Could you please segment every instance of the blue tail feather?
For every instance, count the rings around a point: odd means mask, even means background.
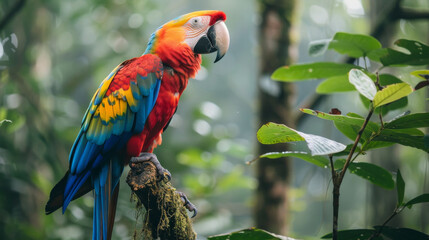
[[[121,159],[113,158],[106,164],[101,167],[98,172],[94,173],[92,177],[92,181],[94,188],[94,204],[93,227],[93,240],[105,239],[108,235],[110,230],[112,229],[108,229],[108,222],[110,218],[109,213],[109,209],[112,208],[111,203],[116,201],[111,200],[114,190],[118,183],[123,170],[123,165]]]
[[[66,183],[64,194],[64,198],[62,211],[64,215],[64,213],[67,207],[72,200],[74,196],[76,193],[87,180],[92,172],[88,171],[87,172],[83,174],[75,175],[70,174],[68,178],[67,185]]]

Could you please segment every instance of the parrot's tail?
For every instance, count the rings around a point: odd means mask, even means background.
[[[91,181],[88,177],[84,178],[81,177],[81,181],[80,187],[75,189],[72,196],[65,199],[65,191],[66,191],[69,179],[69,172],[67,172],[63,178],[57,183],[51,191],[50,196],[45,208],[45,214],[49,214],[64,206],[64,202],[68,200],[65,207],[67,207],[68,203],[72,200],[76,199],[80,197],[93,189]]]
[[[119,187],[119,181],[123,168],[122,162],[115,159],[111,159],[109,164],[107,164],[100,169],[92,178],[92,182],[94,189],[94,201],[93,224],[93,240],[111,240],[112,232],[115,216]]]

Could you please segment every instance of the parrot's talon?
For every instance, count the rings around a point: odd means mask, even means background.
[[[130,167],[132,167],[137,163],[147,162],[147,161],[151,162],[155,165],[157,172],[157,181],[159,182],[165,179],[166,179],[167,182],[171,181],[172,177],[171,178],[171,173],[161,165],[155,154],[151,153],[143,152],[137,157],[132,157],[130,160],[130,164],[129,162]]]
[[[190,217],[193,218],[197,215],[198,212],[197,209],[194,204],[191,203],[187,197],[183,192],[177,192],[181,198],[184,203],[184,206],[188,211],[193,212],[193,215]]]

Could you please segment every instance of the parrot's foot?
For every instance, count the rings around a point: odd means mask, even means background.
[[[180,196],[184,203],[185,208],[191,212],[193,212],[193,215],[190,217],[193,218],[197,215],[197,209],[194,204],[193,204],[189,201],[187,197],[183,192],[178,192],[177,190],[177,192]]]
[[[138,157],[132,157],[130,161],[130,167],[132,163],[133,164],[140,163],[148,161],[152,162],[155,166],[157,170],[158,175],[158,179],[156,180],[161,181],[165,179],[166,177],[167,181],[170,181],[171,179],[171,173],[161,165],[155,154],[151,153],[142,152]]]

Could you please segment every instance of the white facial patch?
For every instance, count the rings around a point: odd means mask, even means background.
[[[195,17],[190,19],[184,26],[186,34],[184,42],[193,49],[200,38],[207,33],[208,30],[211,17],[209,16],[198,16],[200,17]]]

